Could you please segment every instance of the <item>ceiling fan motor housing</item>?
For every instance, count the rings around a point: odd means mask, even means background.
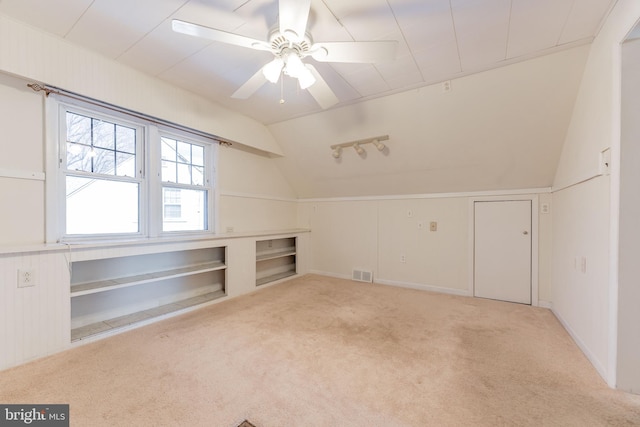
[[[304,57],[310,54],[312,43],[311,38],[309,34],[305,34],[304,38],[298,41],[291,40],[284,35],[276,28],[275,30],[271,32],[269,39],[269,44],[274,55],[278,57],[282,57],[286,54],[290,54],[292,50],[296,52],[299,57]]]

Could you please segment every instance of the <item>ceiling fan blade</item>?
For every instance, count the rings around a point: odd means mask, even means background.
[[[280,33],[284,35],[289,41],[299,41],[303,40],[306,30],[310,9],[311,0],[279,0],[279,27]],[[291,34],[292,31],[295,35]]]
[[[338,103],[340,101],[313,65],[309,64],[305,64],[305,67],[311,71],[316,80],[314,84],[310,86],[306,89],[323,109],[326,109]]]
[[[245,47],[257,50],[271,51],[269,44],[263,41],[227,32],[175,19],[172,22],[172,29],[176,32],[184,34],[203,38],[224,43]]]
[[[261,87],[268,81],[263,72],[263,70],[261,67],[254,75],[232,94],[231,98],[242,99],[247,99],[257,91]]]
[[[322,42],[313,44],[310,50],[313,58],[318,61],[323,62],[364,63],[377,63],[391,60],[395,58],[397,49],[398,41],[370,41],[368,42]]]

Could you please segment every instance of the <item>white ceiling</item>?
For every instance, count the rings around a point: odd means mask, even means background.
[[[305,59],[314,64],[344,105],[483,71],[590,42],[616,0],[312,0],[309,29],[314,41],[348,41],[399,40],[398,56],[394,61],[380,64],[327,64]],[[296,89],[294,80],[284,80],[284,104],[280,104],[281,84],[267,84],[247,100],[231,99],[231,94],[272,58],[270,53],[212,42],[172,32],[171,20],[175,18],[266,41],[270,29],[277,21],[277,0],[0,0],[0,12],[151,75],[215,101],[268,125],[322,110],[308,93]]]

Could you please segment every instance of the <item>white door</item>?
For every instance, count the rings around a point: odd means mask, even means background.
[[[531,219],[531,200],[520,200],[516,201],[502,201],[474,202],[474,296],[526,304],[531,304],[531,234],[532,230]]]

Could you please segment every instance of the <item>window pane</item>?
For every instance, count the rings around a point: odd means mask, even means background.
[[[95,155],[93,158],[93,172],[102,174],[111,175],[115,175],[115,152],[111,150],[107,150],[99,148],[95,148],[94,151]]]
[[[162,137],[161,140],[161,155],[163,160],[169,160],[176,161],[176,141],[171,139],[166,138]]]
[[[192,145],[192,164],[195,165],[200,166],[204,166],[204,147],[196,145]]]
[[[176,182],[183,184],[191,184],[191,179],[190,166],[185,164],[178,163],[177,165],[178,177],[178,181]]]
[[[170,188],[163,188],[163,231],[195,231],[207,229],[206,220],[206,191]],[[171,203],[166,202],[171,199]],[[177,199],[179,203],[174,202]],[[173,194],[166,194],[170,192]]]
[[[204,168],[202,167],[193,166],[192,169],[192,184],[195,185],[204,185]]]
[[[91,172],[92,165],[89,146],[83,145],[76,143],[67,143],[67,169],[80,171]]]
[[[177,182],[176,177],[176,163],[171,162],[162,160],[162,181],[167,182]]]
[[[71,176],[66,177],[66,234],[96,234],[135,233],[139,231],[139,184]]]
[[[71,113],[67,113],[66,117],[67,123],[67,141],[72,142],[89,145],[91,144],[91,118]]]
[[[179,162],[186,163],[191,163],[191,144],[183,142],[178,141],[177,146],[178,153],[178,157],[177,161]]]
[[[135,155],[131,154],[116,152],[116,175],[122,176],[136,177],[135,170],[136,165],[135,162]]]
[[[114,124],[94,119],[93,122],[93,142],[94,146],[108,149],[115,150],[115,126]]]
[[[68,170],[98,173],[105,175],[112,175],[136,177],[137,164],[136,155],[136,130],[98,119],[86,117],[78,114],[67,112],[67,154],[66,164]]]
[[[121,152],[124,152],[134,154],[135,152],[135,141],[136,133],[135,129],[130,128],[118,125],[116,125],[116,149]]]

